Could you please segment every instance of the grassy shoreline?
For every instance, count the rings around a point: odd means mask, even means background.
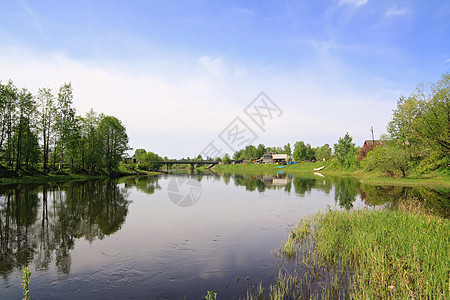
[[[450,270],[450,258],[448,254],[450,250],[450,220],[436,216],[414,201],[405,201],[398,210],[365,210],[345,211],[329,210],[304,219],[290,233],[287,240],[275,254],[277,258],[291,263],[291,268],[280,267],[280,273],[276,281],[268,287],[259,287],[248,299],[270,299],[303,298],[332,299],[339,298],[362,299],[447,299],[450,295],[450,283],[448,277]]]
[[[324,175],[341,176],[351,176],[356,178],[362,183],[371,185],[412,186],[419,186],[438,187],[450,188],[450,177],[439,174],[433,174],[423,175],[419,177],[405,178],[397,178],[387,177],[377,172],[367,172],[361,169],[353,170],[334,169],[330,162],[316,162],[312,163],[308,162],[304,162],[293,165],[288,165],[283,168],[277,168],[278,166],[274,164],[247,164],[225,165],[216,165],[213,170],[220,172],[232,172],[246,174],[244,173],[265,172],[274,174],[278,171],[282,171],[293,174],[298,173],[313,173],[315,169],[325,165],[325,169],[318,171]]]
[[[55,183],[60,183],[70,181],[84,181],[94,179],[111,178],[115,178],[127,176],[133,176],[138,175],[147,176],[163,174],[161,172],[149,171],[145,171],[141,170],[137,171],[131,167],[127,165],[120,165],[118,171],[114,173],[110,174],[81,174],[66,172],[63,174],[49,174],[45,175],[41,173],[39,173],[14,177],[6,177],[0,178],[0,186],[18,184],[32,184]]]

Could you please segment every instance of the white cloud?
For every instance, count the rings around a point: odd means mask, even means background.
[[[226,58],[203,56],[187,61],[170,61],[166,63],[132,67],[132,62],[126,61],[127,68],[120,67],[124,62],[114,62],[98,65],[98,63],[73,59],[62,53],[55,53],[44,56],[16,48],[0,48],[0,56],[9,58],[0,61],[0,81],[12,79],[17,87],[26,87],[36,95],[38,88],[50,87],[55,95],[62,83],[71,81],[74,89],[74,101],[78,114],[84,115],[89,109],[115,116],[122,120],[130,137],[130,144],[134,149],[142,148],[171,157],[197,156],[210,141],[218,139],[218,134],[237,116],[242,117],[250,126],[254,126],[242,111],[262,90],[283,110],[283,116],[268,124],[266,132],[253,128],[260,138],[254,143],[263,143],[268,146],[280,146],[288,142],[293,143],[297,140],[302,140],[315,146],[334,143],[348,131],[358,145],[368,137],[368,129],[373,124],[379,133],[383,132],[399,93],[388,91],[378,92],[379,86],[356,88],[349,82],[345,66],[324,54],[309,66],[295,73],[282,72],[278,70],[250,67],[243,65],[233,66]],[[391,102],[384,100],[393,98]],[[233,153],[225,148],[226,152]]]
[[[410,11],[408,9],[404,8],[389,8],[385,13],[385,17],[391,17],[402,16],[410,14]]]
[[[450,63],[450,58],[448,59],[445,60],[446,63]]]
[[[354,5],[358,7],[362,6],[368,3],[370,1],[368,0],[340,0],[339,3],[341,5],[345,4],[349,4]]]

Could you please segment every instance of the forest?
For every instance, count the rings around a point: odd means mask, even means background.
[[[64,174],[64,172],[91,174],[110,174],[116,171],[125,151],[129,149],[126,128],[118,118],[102,114],[96,114],[92,109],[83,116],[77,115],[73,103],[73,88],[71,83],[64,83],[56,95],[48,88],[40,88],[35,96],[26,88],[17,88],[11,80],[7,84],[0,83],[0,173],[1,177],[10,177],[40,173],[47,174]]]

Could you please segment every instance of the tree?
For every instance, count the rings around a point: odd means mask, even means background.
[[[291,146],[289,142],[288,144],[284,145],[283,149],[284,147],[284,149],[283,153],[289,155],[287,156],[291,156],[292,154]]]
[[[1,157],[7,164],[11,168],[13,168],[14,154],[15,145],[13,141],[14,131],[16,124],[17,117],[16,116],[16,109],[18,94],[17,88],[15,86],[12,81],[9,81],[7,85],[0,85],[1,89],[0,90],[1,94],[0,99],[0,114],[1,130],[0,145]]]
[[[109,172],[114,171],[117,167],[123,156],[125,151],[129,150],[128,141],[128,137],[125,128],[120,120],[112,116],[102,116],[98,126],[98,136],[100,143],[100,161],[99,163],[100,167],[105,169]]]
[[[91,108],[86,114],[84,118],[81,118],[81,160],[82,168],[86,170],[91,174],[97,171],[101,171],[98,164],[100,160],[100,151],[101,149],[100,144],[99,135],[97,131],[99,123],[99,118],[95,112]]]
[[[349,134],[348,131],[343,138],[339,138],[338,143],[334,144],[334,151],[336,159],[341,166],[345,167],[349,167],[357,163],[355,144],[353,143],[352,142],[352,138]]]
[[[330,144],[326,144],[321,147],[317,147],[315,150],[315,156],[318,161],[323,161],[327,160],[331,158],[332,150],[329,145]]]
[[[59,160],[58,171],[61,171],[65,158],[67,147],[72,153],[76,151],[78,141],[80,133],[80,127],[77,121],[75,109],[72,107],[73,103],[73,92],[71,83],[64,83],[60,88],[58,95],[55,125],[56,136],[55,151],[55,156],[57,150],[59,154]]]
[[[300,161],[305,160],[306,156],[307,149],[306,146],[303,141],[297,141],[294,146],[294,148],[293,157],[295,161]]]
[[[431,157],[441,162],[434,167],[444,166],[445,168],[450,162],[450,73],[442,75],[442,79],[435,84],[427,86],[423,85],[419,85],[414,93],[407,97],[401,97],[397,103],[397,108],[393,111],[393,115],[388,127],[390,138],[397,146],[403,148],[410,158],[413,166],[421,164],[425,161],[430,161],[426,158]]]
[[[53,132],[55,108],[54,101],[54,97],[48,87],[43,89],[39,89],[37,98],[39,102],[39,106],[40,130],[42,136],[43,146],[42,144],[43,164],[43,169],[44,173],[48,173],[49,151],[50,147],[50,143]]]
[[[146,153],[147,153],[145,149],[136,149],[134,154],[133,157],[138,162],[143,162],[145,158]]]
[[[34,135],[31,131],[32,124],[36,108],[36,104],[32,95],[28,90],[22,89],[17,95],[17,122],[15,127],[14,140],[15,145],[13,154],[15,158],[15,172],[22,168],[22,164],[24,159],[23,154],[29,154],[35,150],[30,148],[36,145],[31,142],[35,140]],[[28,146],[27,143],[31,143]]]
[[[222,161],[224,164],[228,164],[231,163],[231,160],[228,154],[229,153],[226,153],[222,160]]]
[[[361,165],[367,170],[370,171],[376,169],[383,171],[387,176],[392,177],[406,177],[408,168],[408,156],[405,150],[393,144],[386,147],[380,146],[376,146],[374,150],[369,152],[366,158],[361,161]]]

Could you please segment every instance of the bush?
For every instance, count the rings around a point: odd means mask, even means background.
[[[409,164],[409,157],[405,149],[400,148],[395,146],[389,146],[385,148],[381,146],[377,146],[374,150],[369,152],[366,158],[361,161],[362,167],[369,171],[377,169],[383,171],[387,176],[392,177],[406,177]]]

